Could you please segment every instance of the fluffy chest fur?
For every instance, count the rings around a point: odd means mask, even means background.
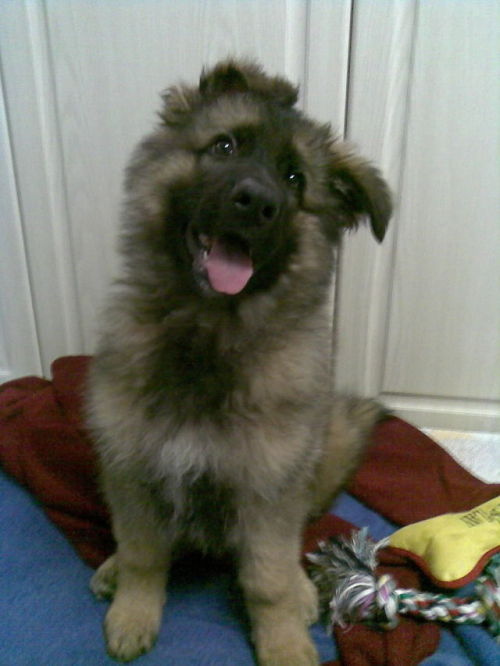
[[[145,331],[123,318],[114,322],[115,335],[109,343],[116,346],[122,335],[128,340],[126,355],[115,358],[104,350],[105,361],[116,364],[112,377],[106,370],[95,384],[94,417],[108,424],[113,435],[100,444],[101,455],[114,467],[133,471],[134,475],[165,486],[163,493],[176,495],[178,503],[197,480],[204,478],[218,488],[243,487],[261,497],[276,495],[292,481],[312,469],[319,453],[329,409],[329,369],[325,359],[329,334],[326,308],[298,327],[267,332],[266,336],[238,336],[238,324],[218,324],[217,333],[207,323],[182,327],[179,320]],[[93,374],[102,372],[98,358]],[[146,335],[150,352],[144,353]]]

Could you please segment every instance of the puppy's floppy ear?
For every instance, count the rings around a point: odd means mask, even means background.
[[[207,98],[223,94],[250,92],[264,96],[270,100],[283,106],[292,106],[298,99],[298,89],[281,76],[270,77],[265,74],[260,66],[250,61],[243,61],[229,60],[218,64],[211,70],[203,71],[200,79],[199,90],[202,95]]]
[[[375,237],[379,242],[383,240],[392,211],[391,195],[388,186],[378,170],[366,161],[348,152],[342,154],[334,145],[329,177],[329,184],[335,199],[336,217],[340,217],[341,225],[348,228],[356,228],[363,219],[369,220],[372,231]]]

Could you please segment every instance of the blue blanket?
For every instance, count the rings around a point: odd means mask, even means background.
[[[0,472],[0,662],[0,666],[104,666],[116,663],[106,655],[101,627],[107,604],[96,601],[87,587],[92,570],[82,562],[64,537],[49,520],[33,498],[12,480]],[[173,571],[169,588],[169,598],[158,642],[153,651],[136,661],[139,666],[251,666],[255,662],[248,636],[248,628],[241,599],[234,583],[233,573],[219,564],[194,559],[180,563]],[[444,629],[438,651],[422,663],[426,666],[500,666],[500,649],[481,627]],[[378,540],[393,530],[393,525],[345,493],[336,503],[334,509],[336,514],[357,525],[368,525],[372,536]],[[325,661],[337,657],[333,641],[322,626],[317,625],[311,629],[321,657]]]

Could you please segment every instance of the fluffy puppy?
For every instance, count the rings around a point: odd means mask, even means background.
[[[331,136],[329,127],[317,124],[296,109],[297,89],[281,77],[269,77],[255,64],[227,61],[202,74],[199,86],[175,86],[165,93],[160,125],[137,147],[127,171],[121,241],[123,267],[101,322],[101,333],[88,387],[88,420],[95,437],[104,494],[110,508],[117,551],[96,573],[91,584],[96,595],[114,598],[104,623],[108,650],[118,660],[129,661],[151,648],[159,630],[170,564],[180,546],[215,553],[230,553],[234,558],[252,627],[259,666],[314,666],[319,661],[307,628],[317,613],[316,592],[300,566],[301,537],[306,520],[330,501],[355,467],[380,410],[372,401],[339,399],[332,393],[330,289],[335,245],[343,231],[367,219],[377,240],[382,241],[391,212],[389,192],[379,173]]]

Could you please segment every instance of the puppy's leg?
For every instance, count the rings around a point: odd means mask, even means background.
[[[304,623],[308,626],[316,622],[319,616],[319,604],[317,588],[307,575],[304,569],[300,565],[299,570],[299,578],[297,582],[299,597],[299,607]]]
[[[104,561],[99,567],[93,576],[90,582],[90,587],[94,595],[99,599],[112,599],[116,590],[117,580],[117,561],[116,554],[113,554]]]
[[[155,642],[160,626],[163,606],[166,599],[166,583],[170,558],[171,544],[166,527],[159,518],[148,491],[128,481],[125,488],[119,487],[114,483],[105,483],[106,491],[112,513],[114,534],[117,542],[117,552],[105,562],[95,576],[92,585],[98,593],[114,592],[114,597],[105,619],[105,632],[108,650],[111,656],[121,661],[129,661],[148,651]]]
[[[246,603],[252,626],[252,635],[256,648],[259,666],[315,666],[319,664],[318,656],[307,629],[308,623],[315,619],[317,611],[317,599],[315,590],[304,574],[300,564],[300,548],[302,523],[289,507],[275,506],[261,509],[254,513],[254,520],[248,521],[245,527],[240,557],[240,583],[244,591]]]
[[[356,469],[361,462],[364,451],[369,444],[371,434],[376,423],[387,417],[388,413],[384,407],[375,401],[368,399],[349,397],[335,399],[332,408],[330,428],[326,441],[323,455],[318,465],[313,491],[314,500],[313,515],[319,514],[328,509],[334,498],[354,473]]]

